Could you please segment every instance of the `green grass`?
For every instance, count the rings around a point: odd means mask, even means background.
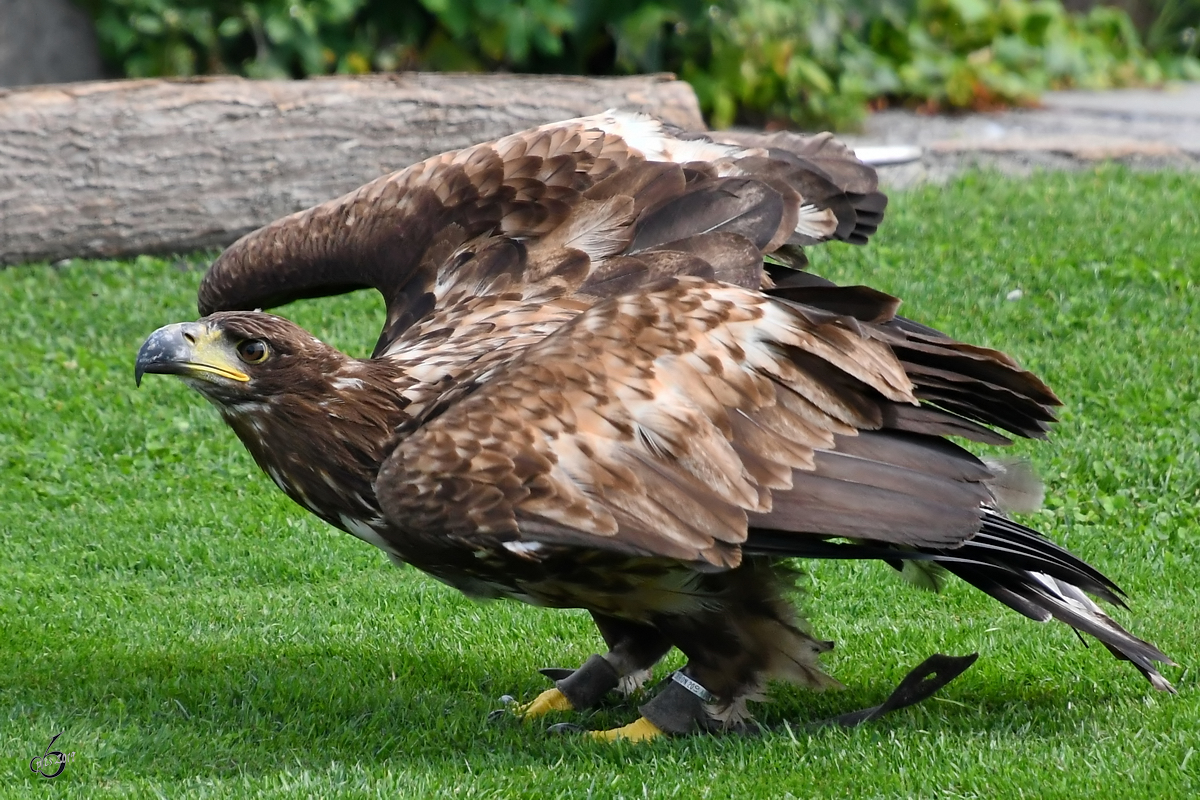
[[[499,603],[476,605],[411,569],[396,570],[376,551],[293,507],[262,474],[208,405],[177,381],[153,377],[135,391],[132,360],[144,335],[165,322],[192,318],[199,272],[171,259],[36,265],[0,272],[0,699],[1,796],[283,796],[606,797],[1187,797],[1200,793],[1200,554],[1200,177],[1105,170],[1016,181],[975,173],[947,187],[896,195],[884,230],[868,248],[833,247],[814,255],[815,268],[843,281],[863,281],[903,296],[907,314],[966,339],[1001,347],[1047,378],[1067,403],[1052,442],[1022,445],[1048,482],[1049,506],[1030,520],[1105,571],[1130,591],[1132,610],[1117,617],[1186,666],[1168,671],[1181,694],[1162,696],[1097,645],[1085,650],[1064,626],[1037,626],[960,583],[935,596],[908,588],[881,565],[811,563],[806,604],[817,633],[839,642],[826,665],[850,690],[817,696],[786,687],[759,714],[768,723],[811,720],[879,701],[909,669],[932,652],[983,654],[977,665],[932,700],[857,730],[663,741],[649,746],[605,746],[484,719],[502,693],[530,696],[544,687],[535,667],[576,664],[600,646],[585,615]],[[362,355],[374,339],[380,306],[365,294],[297,305],[285,311],[325,340]],[[77,757],[53,783],[32,776],[27,764],[60,729],[58,748]],[[594,727],[630,721],[633,710],[613,707],[585,720]]]

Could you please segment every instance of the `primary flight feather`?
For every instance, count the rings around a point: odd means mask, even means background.
[[[832,686],[816,659],[833,644],[811,637],[790,602],[792,557],[881,559],[935,586],[946,569],[1035,621],[1059,620],[1096,638],[1163,690],[1172,689],[1156,668],[1167,656],[1117,625],[1091,598],[1122,604],[1115,583],[1036,532],[1003,517],[1004,474],[945,437],[1003,444],[1008,434],[1042,438],[1060,402],[1045,384],[1000,352],[962,343],[896,314],[898,299],[863,286],[840,287],[804,271],[803,246],[834,239],[861,245],[877,229],[886,205],[873,171],[827,135],[685,134],[642,115],[610,113],[545,126],[428,160],[242,237],[212,265],[198,292],[202,320],[160,328],[141,347],[136,373],[175,373],[212,401],[266,473],[293,500],[328,522],[472,596],[589,610],[609,647],[524,709],[527,716],[595,704],[611,689],[636,686],[673,646],[689,661],[633,724],[604,736],[635,739],[742,724],[769,679]],[[375,288],[386,301],[386,321],[370,360],[346,357],[281,317],[253,310],[360,288]]]

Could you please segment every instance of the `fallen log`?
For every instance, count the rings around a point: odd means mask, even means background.
[[[644,110],[684,128],[704,129],[696,99],[689,85],[666,75],[601,78],[502,75],[404,74],[355,78],[335,77],[296,81],[254,81],[229,77],[92,82],[0,90],[0,266],[73,257],[117,257],[225,246],[243,234],[277,218],[347,192],[372,179],[438,153],[545,123],[613,108]]]

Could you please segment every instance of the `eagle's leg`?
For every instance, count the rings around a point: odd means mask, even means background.
[[[615,690],[626,695],[641,687],[650,676],[653,665],[659,661],[671,647],[671,642],[653,627],[592,612],[593,618],[610,650],[603,656],[593,655],[581,667],[558,679],[554,688],[544,691],[531,702],[517,707],[515,712],[525,719],[535,719],[553,711],[583,710],[598,704],[609,691]]]
[[[604,657],[610,663],[620,676],[616,691],[627,696],[641,688],[651,677],[652,669],[667,653],[673,647],[672,642],[653,626],[591,612],[591,616],[609,648]]]
[[[689,613],[656,615],[652,625],[688,657],[688,666],[671,676],[654,698],[639,708],[643,717],[631,726],[592,733],[603,740],[625,739],[643,741],[662,733],[679,734],[710,731],[756,731],[747,703],[762,698],[768,680],[783,680],[817,689],[839,685],[821,671],[817,657],[834,645],[813,638],[801,628],[789,596],[794,588],[795,574],[767,560],[754,559],[731,571],[707,575],[695,588],[711,596],[711,602]]]
[[[641,717],[632,723],[618,728],[589,732],[597,740],[611,742],[619,741],[642,742],[649,741],[668,734],[686,734],[711,728],[709,712],[705,704],[716,702],[717,698],[704,687],[688,675],[688,666],[672,675],[655,697],[640,707]]]

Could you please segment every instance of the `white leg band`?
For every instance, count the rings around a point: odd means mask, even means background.
[[[716,697],[701,684],[684,674],[680,669],[671,674],[672,681],[680,685],[704,702],[708,703],[712,703],[716,701]]]

